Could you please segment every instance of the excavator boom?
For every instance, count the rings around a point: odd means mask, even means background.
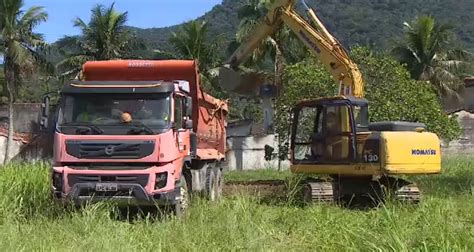
[[[231,91],[243,93],[250,86],[257,86],[261,84],[262,79],[255,74],[249,74],[244,77],[234,71],[239,65],[246,61],[251,54],[260,44],[262,40],[274,34],[280,29],[282,24],[287,25],[307,47],[326,67],[333,77],[339,84],[338,95],[353,96],[358,98],[363,97],[363,81],[362,76],[357,66],[350,58],[340,43],[330,34],[316,15],[314,11],[303,2],[312,25],[303,18],[294,10],[295,0],[275,0],[268,8],[268,12],[261,22],[255,26],[246,39],[230,58],[225,67],[221,69],[220,75],[221,79],[221,85],[225,88]]]

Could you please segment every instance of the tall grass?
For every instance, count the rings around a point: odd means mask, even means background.
[[[44,165],[13,165],[0,170],[0,248],[5,251],[16,250],[111,250],[123,251],[132,250],[200,251],[219,250],[274,250],[279,251],[312,250],[344,251],[363,250],[394,251],[421,250],[426,251],[471,251],[474,246],[474,201],[472,193],[474,161],[466,158],[452,158],[444,162],[444,173],[436,176],[423,176],[415,178],[426,195],[423,202],[416,206],[391,203],[378,208],[363,211],[328,205],[318,205],[303,207],[277,202],[263,201],[255,196],[240,194],[230,196],[215,204],[199,199],[195,200],[188,216],[182,219],[159,219],[145,218],[134,221],[118,220],[111,215],[109,207],[101,204],[93,205],[79,211],[68,210],[52,202],[49,195],[48,167]]]

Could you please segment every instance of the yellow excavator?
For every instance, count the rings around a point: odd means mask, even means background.
[[[241,94],[249,94],[249,90],[257,90],[263,80],[255,74],[239,74],[239,65],[245,61],[264,39],[278,31],[285,24],[326,67],[338,85],[337,96],[301,101],[292,108],[292,123],[290,145],[291,164],[290,169],[293,173],[309,175],[302,187],[303,200],[311,202],[334,202],[346,197],[380,195],[387,191],[398,199],[411,202],[420,202],[421,194],[416,184],[400,178],[400,175],[408,176],[424,174],[436,174],[441,172],[441,157],[440,140],[436,134],[427,132],[424,124],[418,123],[397,121],[369,123],[368,101],[363,98],[364,84],[361,72],[340,43],[328,31],[312,9],[303,1],[309,21],[302,17],[295,11],[295,0],[276,0],[268,6],[268,13],[254,28],[246,39],[219,71],[220,83],[223,88],[229,91]]]

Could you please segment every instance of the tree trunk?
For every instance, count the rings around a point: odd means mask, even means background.
[[[283,77],[285,65],[285,59],[282,51],[279,44],[277,43],[275,39],[271,39],[273,45],[275,49],[275,61],[274,65],[275,77],[274,83],[277,88],[277,96],[279,97],[281,93],[282,93],[284,88],[283,81]]]
[[[5,57],[5,66],[4,71],[7,90],[9,97],[8,107],[9,107],[8,115],[9,119],[8,128],[8,136],[6,145],[4,161],[3,164],[7,164],[10,160],[10,151],[13,145],[14,129],[13,115],[14,110],[13,106],[14,102],[14,92],[13,88],[15,77],[13,66],[8,58],[9,57]]]

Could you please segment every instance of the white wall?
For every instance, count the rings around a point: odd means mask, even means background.
[[[277,140],[275,135],[268,135],[264,136],[258,136],[236,137],[229,137],[227,142],[229,150],[226,155],[227,161],[227,170],[248,170],[272,168],[277,170],[278,166],[278,161],[276,158],[270,161],[266,161],[264,147],[267,144],[275,148],[274,152],[278,153]],[[289,161],[282,161],[280,164],[282,169],[288,169],[289,165]]]
[[[448,144],[443,144],[443,153],[448,154],[469,154],[474,155],[474,114],[465,111],[462,111],[455,113],[458,117],[458,120],[462,128],[463,132],[461,136],[457,140],[452,141]]]
[[[3,163],[3,161],[5,157],[6,148],[7,138],[3,136],[0,136],[0,163]],[[24,144],[22,142],[18,141],[13,141],[13,145],[10,150],[10,157],[12,158],[16,156],[20,151],[21,148]]]

